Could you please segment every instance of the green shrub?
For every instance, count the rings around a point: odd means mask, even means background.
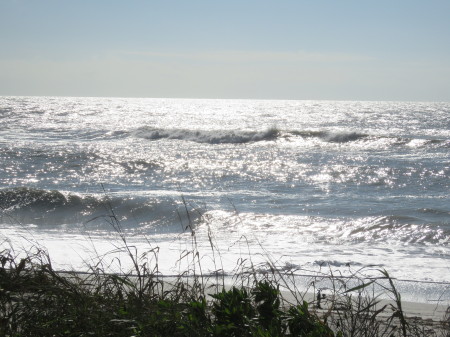
[[[252,321],[256,313],[246,288],[239,289],[234,286],[232,289],[227,291],[223,290],[216,294],[211,295],[214,299],[212,311],[215,317],[215,328],[214,333],[218,336],[251,336],[250,329],[252,325]]]
[[[286,330],[286,324],[284,320],[284,314],[280,307],[281,304],[279,287],[275,287],[268,281],[257,282],[255,287],[252,291],[256,305],[256,307],[258,314],[258,321],[262,328],[263,328],[272,336],[280,336],[284,334]]]

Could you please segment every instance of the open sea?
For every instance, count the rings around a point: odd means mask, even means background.
[[[28,249],[32,246],[46,247],[56,268],[84,270],[97,259],[110,260],[109,268],[127,267],[130,261],[120,247],[119,231],[139,254],[158,251],[159,269],[164,274],[175,274],[183,269],[180,260],[188,259],[193,246],[198,250],[204,274],[218,270],[231,275],[243,261],[253,261],[263,271],[265,261],[270,260],[282,269],[307,273],[325,270],[343,274],[351,270],[385,268],[394,278],[413,281],[427,289],[438,284],[449,299],[450,263],[450,103],[326,101],[232,100],[33,97],[0,97],[0,248]]]

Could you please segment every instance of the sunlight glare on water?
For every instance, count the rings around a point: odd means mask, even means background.
[[[87,235],[100,247],[106,247],[113,234],[102,216],[108,215],[109,203],[135,244],[143,247],[150,242],[166,251],[167,273],[171,272],[180,248],[190,244],[191,234],[183,232],[190,220],[194,222],[197,242],[206,260],[211,260],[211,237],[222,252],[226,271],[233,270],[237,258],[244,258],[250,251],[255,260],[270,255],[279,263],[318,268],[327,264],[343,273],[349,264],[358,267],[377,265],[394,271],[397,277],[441,281],[450,279],[449,256],[450,235],[449,180],[450,103],[218,100],[33,97],[0,97],[0,159],[2,163],[0,198],[3,213],[1,225],[9,240],[15,231],[24,228],[40,240],[60,246],[59,241],[70,242],[70,237]],[[73,256],[84,253],[72,245]],[[60,262],[66,263],[69,253],[64,252]]]

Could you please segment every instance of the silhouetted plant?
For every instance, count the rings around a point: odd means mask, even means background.
[[[279,336],[284,334],[286,330],[286,324],[284,321],[284,314],[280,307],[281,306],[280,293],[278,287],[274,287],[270,282],[266,281],[256,282],[255,288],[252,291],[256,305],[256,309],[258,313],[258,323],[272,336]]]
[[[219,336],[250,336],[250,328],[252,325],[252,320],[255,315],[255,311],[248,293],[245,288],[239,289],[235,287],[227,291],[223,290],[216,294],[211,295],[214,299],[212,311],[215,317],[215,333]]]

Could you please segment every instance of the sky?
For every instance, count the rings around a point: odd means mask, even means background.
[[[197,98],[366,100],[427,101],[450,101],[450,0],[391,0],[387,1],[305,0],[247,0],[159,1],[75,0],[0,0],[0,95],[152,97]]]

